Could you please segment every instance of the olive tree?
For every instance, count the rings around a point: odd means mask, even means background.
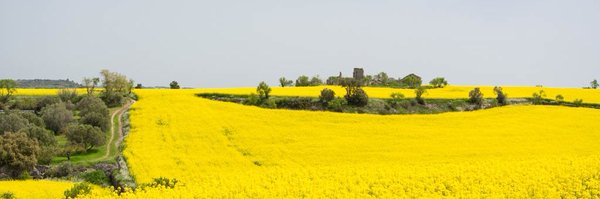
[[[298,77],[295,83],[295,86],[298,87],[310,86],[310,84],[309,77],[304,75],[302,75]]]
[[[73,121],[73,113],[67,109],[64,103],[59,103],[55,104],[49,105],[42,109],[42,118],[47,128],[57,133],[61,132],[69,123]]]
[[[16,132],[28,126],[29,125],[29,121],[21,116],[17,113],[12,113],[8,114],[0,114],[0,135],[5,132]]]
[[[89,125],[83,124],[71,124],[66,129],[66,136],[71,144],[83,147],[83,149],[88,150],[92,149],[93,147],[101,145],[105,143],[106,139],[105,135],[100,128]]]
[[[102,70],[100,74],[101,74],[102,78],[102,85],[104,89],[100,96],[103,101],[110,107],[118,106],[121,104],[124,97],[131,93],[132,83],[134,83],[130,80],[128,80],[126,76],[119,73],[113,72],[106,70]]]
[[[83,79],[83,84],[86,89],[86,93],[89,95],[93,95],[96,87],[97,87],[100,81],[100,79],[96,77],[92,78],[87,78],[87,77]]]
[[[595,78],[594,80],[590,82],[591,88],[595,89],[599,87],[599,84],[597,80]]]
[[[279,78],[279,82],[281,87],[284,87],[293,85],[293,81],[292,80],[288,80],[284,77],[280,77],[282,78]]]
[[[177,81],[172,81],[169,85],[171,89],[180,89],[180,87]]]

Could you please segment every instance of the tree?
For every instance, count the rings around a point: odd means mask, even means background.
[[[331,100],[335,99],[335,92],[333,90],[326,88],[324,88],[320,93],[319,100],[320,98],[321,103],[324,103],[322,104],[327,105]]]
[[[269,93],[271,92],[271,88],[263,81],[261,82],[260,82],[256,90],[258,94],[261,99],[268,99],[269,97]]]
[[[503,92],[503,91],[502,87],[496,86],[495,88],[494,86],[494,91],[497,96],[496,99],[498,103],[498,104],[502,105],[506,105],[507,104],[506,97],[507,99],[507,94]]]
[[[67,110],[64,103],[56,103],[58,104],[53,104],[46,107],[42,109],[42,118],[48,129],[49,129],[57,133],[61,132],[68,124],[69,123],[73,121],[73,114],[71,111]]]
[[[445,79],[446,78],[441,77],[437,77],[433,79],[430,82],[431,85],[435,88],[442,88],[449,84],[448,83]]]
[[[12,113],[8,114],[0,114],[0,135],[1,135],[6,132],[16,132],[28,126],[29,124],[28,120],[16,113]]]
[[[470,103],[478,105],[479,107],[483,106],[483,93],[481,92],[479,87],[477,87],[475,88],[469,92],[469,101]]]
[[[345,89],[346,90],[346,94],[344,97],[349,105],[360,106],[364,106],[368,104],[368,97],[365,91],[361,88],[362,84],[362,82],[363,81],[352,78],[348,78],[341,81],[342,85]]]
[[[389,81],[389,77],[388,77],[387,73],[383,72],[381,72],[377,74],[373,77],[373,83],[376,85],[386,86],[387,85]]]
[[[532,94],[532,103],[535,104],[542,104],[544,100],[544,99],[546,96],[545,91],[541,90]]]
[[[76,100],[78,96],[76,89],[60,89],[57,93],[57,94],[59,98],[62,102],[68,102],[68,101],[72,102],[76,102]]]
[[[82,124],[87,124],[92,126],[99,127],[102,131],[106,131],[109,129],[110,125],[109,117],[100,113],[95,112],[91,112],[81,117],[80,122]]]
[[[180,87],[177,81],[173,81],[169,84],[171,89],[180,89]]]
[[[279,82],[281,87],[284,87],[293,85],[293,81],[292,80],[288,80],[284,77],[280,77],[282,78],[279,78]]]
[[[104,134],[100,128],[89,125],[83,124],[71,124],[66,129],[66,136],[70,143],[74,145],[82,146],[85,150],[89,150],[96,146],[101,145],[105,143],[106,138]]]
[[[45,125],[43,119],[35,114],[36,113],[28,112],[19,112],[19,115],[24,118],[31,124],[35,126],[45,128]]]
[[[300,75],[302,76],[298,77],[295,83],[296,88],[297,87],[301,87],[308,86],[310,85],[309,77],[304,75]]]
[[[37,102],[35,108],[35,112],[39,114],[43,108],[49,105],[59,103],[61,102],[59,98],[55,96],[44,96],[38,101]]]
[[[391,93],[390,97],[391,99],[389,101],[391,105],[395,106],[399,104],[400,104],[400,103],[405,97],[405,95],[401,93],[397,92],[393,92],[395,93]]]
[[[15,81],[10,79],[4,79],[0,80],[0,104],[6,104],[12,96],[16,91],[16,87],[17,85]]]
[[[126,76],[119,73],[113,72],[106,70],[102,70],[100,73],[102,77],[102,85],[104,89],[100,96],[103,101],[110,107],[119,106],[122,102],[124,97],[131,93],[132,84],[131,86],[132,81],[128,80]]]
[[[142,89],[143,88],[142,84],[140,84],[138,83],[135,87],[135,89]]]
[[[0,167],[5,165],[9,167],[11,171],[11,175],[14,177],[17,177],[23,173],[29,171],[34,167],[37,162],[37,157],[40,152],[40,148],[37,140],[31,139],[23,132],[18,132],[16,133],[10,132],[4,134],[0,140],[0,154],[3,156],[0,156]]]
[[[319,78],[318,74],[317,76],[313,76],[311,79],[309,84],[311,85],[309,86],[318,86],[323,84],[323,81]]]
[[[416,100],[418,104],[425,105],[425,101],[423,97],[422,97],[426,92],[427,94],[427,91],[425,87],[420,86],[416,88],[414,92],[415,92],[415,100]]]
[[[25,133],[28,137],[37,141],[40,146],[44,147],[55,146],[57,145],[57,141],[55,137],[52,132],[48,130],[41,127],[33,126],[29,126],[31,127],[24,128],[19,131]]]
[[[597,80],[595,79],[589,84],[591,84],[591,88],[596,89],[599,87],[599,84]]]
[[[108,117],[109,113],[109,110],[105,103],[99,98],[95,96],[86,96],[78,102],[76,106],[77,110],[79,110],[79,115],[84,116],[90,113],[99,113],[107,117]]]
[[[556,100],[556,101],[560,102],[564,102],[564,97],[562,95],[558,94],[558,96],[557,94],[555,98]]]
[[[96,87],[97,87],[100,81],[100,79],[96,77],[92,78],[87,78],[87,77],[83,79],[83,84],[86,89],[86,93],[89,95],[93,95],[94,92]]]

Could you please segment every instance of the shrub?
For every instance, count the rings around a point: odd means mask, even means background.
[[[396,105],[400,104],[401,101],[405,98],[404,94],[397,92],[393,92],[395,93],[391,93],[389,102],[392,106],[396,106]]]
[[[271,99],[266,99],[265,101],[264,99],[260,106],[266,108],[277,108],[277,105],[275,101]]]
[[[57,94],[59,98],[62,102],[66,102],[70,101],[71,102],[77,102],[77,99],[78,95],[76,90],[74,89],[60,89]]]
[[[350,105],[361,107],[366,106],[368,103],[368,96],[365,91],[361,88],[357,88],[352,94],[348,95],[345,96],[347,103]]]
[[[16,198],[14,194],[11,192],[5,192],[1,194],[0,197],[2,199],[14,199]]]
[[[74,124],[67,127],[66,132],[66,136],[70,143],[76,145],[82,146],[86,150],[92,149],[94,146],[98,146],[104,144],[106,140],[104,133],[102,132],[100,128],[89,125],[83,124]]]
[[[29,121],[21,116],[21,115],[17,113],[1,114],[0,112],[0,135],[5,132],[16,132],[28,126],[29,125]]]
[[[28,137],[37,141],[42,147],[51,146],[56,146],[57,142],[55,137],[52,132],[46,129],[39,127],[35,126],[31,126],[20,130],[20,132],[21,132],[25,133]]]
[[[44,108],[49,105],[56,104],[61,102],[59,98],[54,96],[45,96],[38,101],[36,105],[35,111],[38,113]]]
[[[532,103],[535,104],[542,104],[544,100],[543,98],[547,96],[546,95],[544,91],[542,90],[539,91],[532,94]]]
[[[326,105],[329,102],[334,99],[335,99],[335,92],[333,90],[326,88],[324,88],[321,92],[319,98],[320,102]]]
[[[161,178],[154,178],[152,183],[148,186],[155,187],[173,188],[180,182],[175,178],[171,179],[163,177],[159,177]]]
[[[497,96],[496,99],[498,103],[498,104],[502,105],[506,105],[507,104],[506,97],[507,99],[507,94],[504,93],[502,87],[500,87],[496,86],[495,88],[494,86],[494,92],[495,92]]]
[[[418,104],[425,105],[425,101],[423,97],[422,97],[426,92],[427,94],[427,90],[423,87],[420,86],[415,89],[415,97],[416,95],[415,99]]]
[[[446,78],[441,77],[437,77],[433,79],[430,82],[431,85],[435,88],[442,88],[448,85],[448,82],[444,79]]]
[[[561,102],[565,101],[564,100],[564,97],[563,96],[559,94],[560,95],[558,95],[555,97],[556,101]]]
[[[70,189],[66,190],[64,193],[65,198],[68,199],[72,198],[76,198],[79,196],[86,195],[90,193],[91,193],[92,188],[91,187],[88,183],[82,182],[84,183],[79,183],[75,185]]]
[[[260,98],[255,93],[251,93],[243,102],[243,104],[250,105],[259,105],[260,103]]]
[[[476,87],[478,88],[475,88],[469,92],[469,102],[473,104],[478,105],[480,108],[483,104],[483,94],[480,90],[480,88]]]
[[[73,121],[73,114],[71,111],[67,110],[64,103],[59,103],[57,104],[53,104],[46,107],[42,109],[42,118],[47,128],[55,132],[56,133],[61,132],[67,125],[69,123]]]
[[[28,120],[29,123],[35,125],[35,126],[45,128],[45,125],[43,119],[35,114],[36,113],[28,112],[20,112],[19,115],[27,120]]]
[[[48,176],[57,178],[69,176],[73,174],[75,169],[74,170],[74,166],[69,162],[63,162],[56,166],[50,168],[47,172],[47,174]]]
[[[256,90],[259,96],[262,100],[270,98],[269,97],[269,93],[270,93],[272,89],[263,81],[264,82],[260,82]]]
[[[575,99],[573,103],[574,103],[574,105],[578,107],[582,105],[583,105],[583,99]]]
[[[10,132],[4,134],[0,140],[0,150],[1,154],[0,159],[0,163],[2,163],[9,167],[12,177],[18,177],[25,171],[30,171],[37,162],[37,157],[40,152],[40,148],[37,140],[30,139],[25,133],[21,132],[15,133]]]
[[[346,100],[343,99],[339,97],[336,98],[332,100],[328,103],[328,108],[335,111],[342,112],[343,110],[343,108],[346,104]]]
[[[591,88],[595,89],[599,87],[599,84],[597,80],[595,78],[594,80],[590,82]]]
[[[294,109],[301,110],[310,109],[313,105],[312,99],[311,98],[303,97],[292,97],[288,98],[283,98],[276,101],[277,107],[282,108]]]
[[[82,174],[81,175],[81,176],[85,181],[90,183],[92,184],[101,185],[108,184],[109,180],[104,171],[100,170],[94,170],[92,171],[86,172]]]

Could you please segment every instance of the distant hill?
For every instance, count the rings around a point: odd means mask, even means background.
[[[17,84],[17,87],[22,88],[77,88],[82,86],[80,84],[68,79],[64,80],[60,80],[40,79],[18,79],[20,80],[15,80]]]

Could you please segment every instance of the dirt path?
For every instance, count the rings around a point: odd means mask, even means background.
[[[132,101],[129,101],[119,109],[112,114],[110,118],[111,124],[111,130],[110,128],[111,135],[108,141],[110,142],[106,144],[106,153],[101,157],[95,159],[90,161],[99,161],[108,158],[111,153],[111,146],[113,146],[114,145],[117,150],[118,148],[119,143],[120,145],[122,134],[122,122],[120,121],[123,113],[136,101],[130,100]],[[118,117],[119,121],[118,129],[118,136],[121,138],[117,139],[113,144],[113,140],[115,135],[115,126],[114,121],[115,117]]]

